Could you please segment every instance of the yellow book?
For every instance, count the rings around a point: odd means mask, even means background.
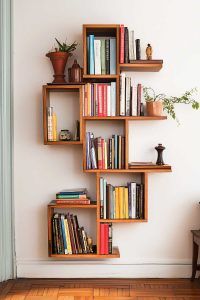
[[[67,246],[68,254],[72,254],[72,251],[70,237],[68,223],[67,219],[64,220],[65,229],[65,233],[67,242]]]
[[[119,187],[119,218],[122,219],[124,218],[124,187]]]
[[[115,219],[119,219],[119,187],[115,187]]]
[[[125,187],[124,190],[124,218],[128,219],[129,218],[128,209],[128,187]]]
[[[113,198],[114,202],[113,207],[113,218],[116,219],[116,207],[115,203],[116,197],[116,192],[114,188],[113,193]]]
[[[53,112],[53,141],[57,141],[57,117],[55,112]]]

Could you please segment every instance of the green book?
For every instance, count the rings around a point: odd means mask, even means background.
[[[102,39],[101,42],[101,74],[106,74],[106,67],[105,52],[105,39]]]
[[[81,195],[77,194],[69,195],[60,194],[56,194],[56,199],[86,199],[86,195]]]

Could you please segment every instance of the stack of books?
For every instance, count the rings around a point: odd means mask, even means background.
[[[87,36],[87,54],[88,70],[88,74],[93,74],[97,75],[104,74],[116,74],[116,38],[111,37],[109,38],[96,37],[92,34]]]
[[[84,87],[83,108],[83,116],[100,116],[98,117],[107,116],[116,116],[116,82],[113,82],[109,83],[87,83]]]
[[[53,110],[53,107],[48,107],[47,110],[47,129],[48,137],[48,141],[57,141],[57,118],[56,114]]]
[[[128,182],[126,186],[114,186],[110,184],[107,184],[107,182],[104,178],[100,178],[100,218],[103,219],[144,219],[144,184],[138,184],[135,182]]]
[[[76,205],[88,204],[92,204],[91,201],[87,195],[87,189],[83,188],[79,188],[81,189],[66,189],[61,191],[56,194],[56,204],[71,204]]]
[[[124,137],[120,135],[112,135],[112,137],[107,140],[101,137],[95,138],[94,139],[94,134],[91,132],[87,132],[86,135],[86,169],[124,169],[125,167],[125,137]]]
[[[100,254],[104,255],[108,254],[112,254],[112,224],[108,223],[104,223],[100,224]]]
[[[143,93],[143,89],[141,84],[140,83],[136,86],[131,84],[131,77],[126,76],[126,75],[123,71],[120,75],[120,115],[123,116],[143,116],[144,114]]]
[[[140,47],[136,47],[135,45],[134,30],[131,30],[126,27],[123,26],[125,25],[120,25],[120,62],[121,64],[126,63],[131,63],[136,59],[140,59]]]
[[[53,246],[52,248],[53,254],[84,254],[91,253],[91,249],[88,244],[87,234],[86,233],[84,229],[84,227],[79,227],[77,216],[72,214],[67,213],[66,215],[57,213],[55,213],[52,219]]]

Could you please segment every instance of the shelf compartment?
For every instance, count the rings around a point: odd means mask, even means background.
[[[102,223],[141,223],[148,222],[148,220],[146,219],[99,219],[99,222]]]
[[[119,64],[120,70],[124,71],[128,71],[145,72],[157,72],[161,70],[163,65],[163,60],[136,60],[132,63],[124,64]]]
[[[166,120],[167,118],[167,116],[160,116],[156,117],[150,116],[107,116],[103,117],[93,116],[83,116],[83,120],[89,120],[87,121],[98,120],[128,120],[133,121],[131,120],[138,121],[143,121],[160,120]]]
[[[64,260],[73,260],[77,259],[84,260],[84,259],[86,260],[95,259],[93,260],[100,259],[116,258],[120,258],[120,253],[118,247],[113,247],[113,252],[114,253],[105,255],[94,253],[96,254],[77,254],[65,255],[53,254],[49,254],[49,257]]]
[[[171,166],[168,166],[168,168],[160,166],[156,168],[139,168],[135,167],[134,169],[88,169],[90,170],[84,169],[83,171],[86,173],[151,173],[168,172],[172,172]]]

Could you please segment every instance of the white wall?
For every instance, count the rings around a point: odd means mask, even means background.
[[[85,185],[94,196],[95,177],[81,172],[82,151],[80,146],[58,147],[43,145],[42,126],[42,102],[41,85],[52,80],[52,68],[45,54],[54,45],[54,36],[62,40],[67,37],[69,41],[77,40],[80,44],[76,53],[81,63],[82,44],[81,37],[83,23],[120,23],[135,29],[136,37],[141,38],[143,46],[149,42],[153,45],[155,58],[164,59],[164,66],[160,73],[133,73],[135,81],[172,95],[178,95],[186,90],[199,85],[200,56],[200,44],[199,35],[200,21],[199,16],[200,2],[195,0],[170,0],[166,1],[154,0],[127,0],[123,1],[109,0],[66,1],[62,0],[14,0],[14,47],[13,51],[14,63],[14,181],[17,268],[19,277],[152,277],[189,277],[191,270],[191,251],[192,243],[190,230],[200,226],[198,202],[200,198],[200,159],[199,122],[200,112],[195,112],[190,107],[180,106],[176,109],[181,123],[179,127],[171,119],[161,122],[130,122],[130,160],[155,160],[154,146],[160,141],[166,146],[165,161],[173,166],[173,173],[161,174],[153,174],[149,176],[149,222],[142,224],[114,224],[114,243],[120,247],[121,259],[90,262],[53,262],[47,256],[47,230],[46,205],[60,189]]]

